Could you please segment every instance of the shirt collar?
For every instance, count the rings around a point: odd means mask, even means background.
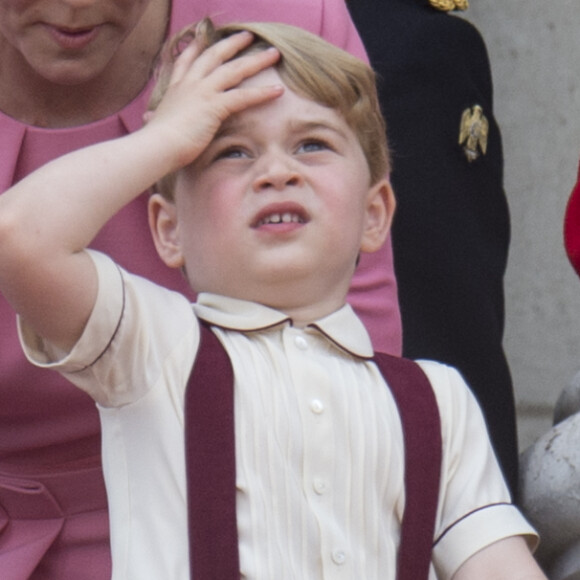
[[[262,330],[284,324],[292,325],[292,320],[289,316],[282,312],[260,304],[209,293],[200,293],[193,307],[196,314],[199,318],[211,324],[225,329],[246,332]],[[345,304],[342,308],[323,318],[313,321],[308,327],[315,330],[343,350],[359,358],[369,359],[373,357],[373,350],[370,338],[363,324],[349,305]]]

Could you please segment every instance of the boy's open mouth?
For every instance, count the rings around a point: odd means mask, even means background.
[[[304,207],[300,204],[293,202],[270,203],[259,211],[252,224],[253,229],[268,225],[297,224],[304,224],[309,221],[309,217]]]
[[[274,213],[270,215],[264,217],[260,219],[256,225],[258,227],[269,224],[290,223],[305,223],[305,219],[300,215],[296,213],[290,212],[286,212],[282,213]]]

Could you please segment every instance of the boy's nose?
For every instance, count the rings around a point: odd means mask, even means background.
[[[258,193],[269,189],[282,190],[289,186],[299,186],[302,182],[302,176],[295,166],[294,160],[278,155],[272,155],[267,159],[263,159],[259,166],[259,171],[253,185],[254,191]]]

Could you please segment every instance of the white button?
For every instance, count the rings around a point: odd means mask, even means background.
[[[321,414],[324,410],[325,408],[323,403],[318,399],[313,399],[310,404],[311,411],[316,414]]]
[[[320,478],[315,478],[313,482],[313,487],[315,491],[318,495],[321,495],[328,491],[328,485],[326,481],[324,479]]]
[[[332,559],[336,565],[342,565],[345,563],[346,559],[346,554],[344,550],[340,549],[335,549],[332,553]]]
[[[305,350],[308,348],[308,344],[306,340],[306,339],[301,336],[296,336],[294,340],[295,342],[296,347],[300,349],[301,350]]]

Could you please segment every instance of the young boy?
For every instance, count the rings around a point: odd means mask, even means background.
[[[234,370],[236,511],[241,576],[255,579],[294,578],[395,578],[401,521],[405,505],[403,436],[396,405],[374,361],[369,336],[344,299],[360,253],[378,250],[387,236],[395,205],[389,181],[387,149],[371,71],[356,59],[300,30],[273,24],[231,26],[215,33],[205,20],[161,83],[148,124],[135,134],[73,153],[46,166],[0,197],[0,287],[20,315],[20,333],[30,360],[59,370],[96,400],[102,417],[105,471],[110,499],[114,579],[187,579],[189,572],[184,412],[184,394],[200,341],[200,320],[210,325],[229,355]],[[512,505],[485,433],[482,417],[464,382],[452,368],[425,361],[421,365],[433,385],[441,417],[442,453],[441,478],[430,579],[544,579],[523,538],[533,543],[535,534]],[[150,200],[150,222],[158,253],[168,266],[182,269],[200,298],[193,308],[183,297],[121,270],[108,257],[85,249],[99,229],[129,201],[162,177],[161,192]]]

